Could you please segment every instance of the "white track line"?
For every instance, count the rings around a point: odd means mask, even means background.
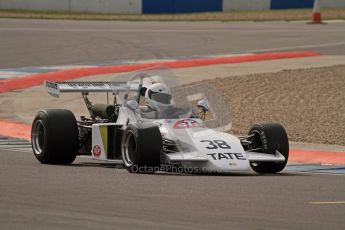
[[[315,44],[309,45],[291,46],[286,47],[272,48],[264,49],[248,50],[245,52],[259,52],[276,51],[281,51],[285,50],[300,49],[316,48],[329,47],[334,46],[338,46],[345,45],[345,42],[333,42],[333,43]]]
[[[345,201],[323,201],[321,202],[309,202],[309,204],[323,205],[332,204],[345,204]]]

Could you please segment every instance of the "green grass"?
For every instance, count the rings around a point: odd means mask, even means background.
[[[289,10],[273,10],[251,11],[238,11],[220,12],[177,14],[111,14],[89,13],[63,12],[37,11],[2,10],[0,10],[0,18],[10,18],[33,19],[53,19],[76,20],[107,20],[138,21],[285,21],[306,20],[310,20],[311,16],[311,9],[293,9]],[[345,20],[345,8],[336,9],[322,9],[322,16],[324,20],[331,20],[340,19]]]

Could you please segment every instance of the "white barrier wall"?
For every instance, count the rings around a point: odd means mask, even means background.
[[[319,0],[320,7],[329,8],[344,8],[345,6],[345,0]]]
[[[70,11],[75,12],[85,12],[106,13],[139,13],[139,15],[142,11],[142,0],[71,0]]]
[[[0,0],[0,9],[6,9],[27,10],[42,10],[53,11],[51,10],[58,11],[67,11],[69,8],[69,1],[71,0]]]
[[[271,1],[272,0],[223,0],[223,11],[240,10],[268,10],[270,9]]]
[[[0,9],[7,9],[30,10],[36,10],[59,11],[87,12],[108,13],[142,13],[142,0],[0,0]]]

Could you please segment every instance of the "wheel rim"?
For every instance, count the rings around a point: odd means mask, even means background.
[[[126,135],[124,140],[123,151],[123,159],[126,166],[131,166],[134,164],[134,160],[136,156],[137,150],[137,146],[135,137],[133,132],[131,131],[129,131]]]
[[[44,142],[45,142],[44,138],[45,134],[45,128],[41,120],[37,120],[34,125],[33,127],[32,134],[32,144],[34,152],[38,155],[41,154],[44,147]]]

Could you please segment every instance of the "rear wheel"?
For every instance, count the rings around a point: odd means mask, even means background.
[[[160,154],[162,147],[162,141],[161,134],[157,126],[135,125],[129,125],[123,134],[121,145],[122,158],[125,166],[128,171],[134,173],[154,173],[160,164]]]
[[[248,134],[253,136],[250,139],[252,144],[251,149],[258,149],[258,153],[259,152],[275,155],[278,150],[285,158],[285,162],[268,162],[250,163],[253,170],[259,173],[275,173],[279,172],[284,169],[287,163],[289,154],[289,146],[287,133],[282,125],[278,123],[268,123],[264,124],[254,124],[250,130]]]
[[[35,156],[42,164],[71,164],[75,159],[77,155],[79,138],[77,122],[72,112],[68,110],[53,109],[49,110],[43,110],[37,113],[32,125],[31,138],[32,148]]]

